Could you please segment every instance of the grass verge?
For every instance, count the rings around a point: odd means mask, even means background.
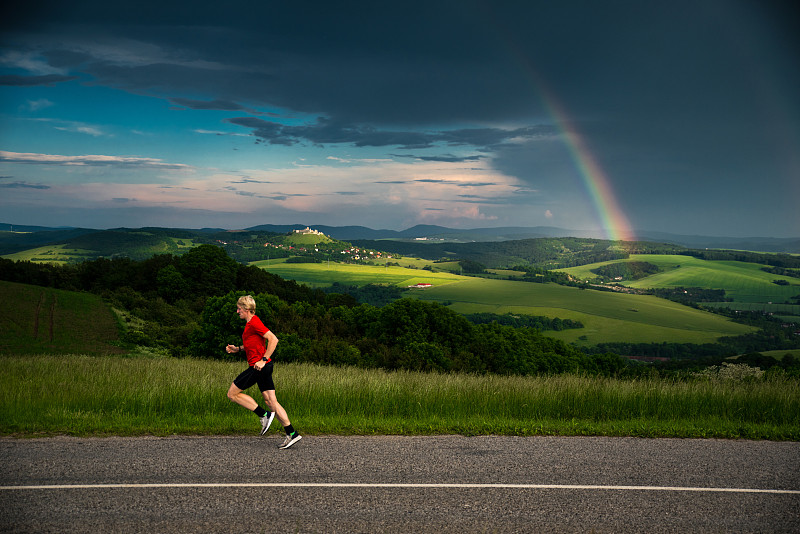
[[[785,440],[800,441],[800,382],[782,377],[739,381],[695,380],[623,380],[565,375],[545,377],[514,377],[432,374],[326,367],[307,364],[278,364],[274,373],[278,396],[296,427],[306,434],[343,434],[584,435]],[[251,434],[259,430],[257,417],[227,400],[225,393],[232,379],[242,370],[242,364],[195,359],[46,356],[0,356],[0,434],[17,436],[68,435],[161,435],[184,434],[221,435]],[[281,432],[279,423],[272,431]]]

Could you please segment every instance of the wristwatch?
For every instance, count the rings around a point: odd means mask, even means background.
[[[264,362],[268,361],[267,357],[265,356],[263,357],[262,357],[261,361],[265,361]]]

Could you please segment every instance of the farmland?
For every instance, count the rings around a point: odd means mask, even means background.
[[[737,306],[741,304],[767,304],[790,311],[793,305],[786,304],[792,297],[800,294],[800,279],[772,274],[762,270],[762,265],[735,261],[709,261],[689,256],[677,255],[631,255],[629,259],[622,261],[613,261],[581,266],[561,270],[581,280],[589,280],[598,276],[591,270],[610,264],[629,262],[645,262],[658,266],[661,272],[633,281],[619,282],[628,287],[641,289],[646,288],[695,287],[726,290],[726,296],[732,299],[737,309],[763,309],[763,306]],[[800,313],[800,306],[794,305],[795,311]],[[777,280],[783,281],[784,285],[773,283]],[[777,308],[768,311],[779,311]],[[777,306],[779,302],[785,306]]]
[[[328,262],[308,264],[298,264],[288,263],[278,260],[252,262],[252,264],[287,279],[295,280],[313,287],[325,287],[337,282],[347,285],[383,284],[404,287],[421,283],[449,284],[460,280],[464,278],[447,272],[436,272],[415,268],[395,266],[377,266]]]
[[[421,299],[447,304],[455,311],[462,313],[490,312],[499,314],[508,313],[549,316],[579,321],[584,324],[584,328],[545,333],[549,336],[584,346],[616,341],[637,342],[675,342],[698,343],[714,342],[718,337],[741,335],[755,330],[750,327],[734,323],[722,317],[651,296],[592,291],[557,285],[468,277],[442,272],[396,267],[330,264],[296,264],[257,262],[258,266],[283,277],[319,287],[337,282],[353,285],[372,283],[395,285],[401,287],[419,283],[432,283],[434,287],[411,294]]]

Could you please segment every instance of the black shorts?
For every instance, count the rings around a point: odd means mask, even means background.
[[[238,376],[233,382],[240,390],[245,390],[257,383],[261,392],[275,389],[274,383],[272,378],[273,368],[273,361],[265,364],[261,371],[257,371],[254,367],[249,367]]]

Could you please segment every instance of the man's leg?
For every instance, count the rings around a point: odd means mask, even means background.
[[[287,449],[300,440],[303,437],[296,431],[295,431],[290,422],[285,410],[277,400],[275,390],[266,390],[262,392],[266,403],[269,407],[276,415],[283,426],[286,433],[286,440],[278,447],[282,449]]]
[[[266,404],[269,410],[274,412],[282,425],[287,428],[291,423],[285,410],[277,399],[275,390],[266,390],[262,392]]]
[[[244,393],[242,389],[238,388],[233,382],[227,392],[227,396],[231,401],[236,403],[251,411],[255,411],[258,407],[257,403],[251,396]]]

